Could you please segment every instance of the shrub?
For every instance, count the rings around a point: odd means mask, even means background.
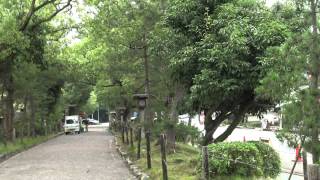
[[[261,156],[263,164],[262,166],[263,168],[263,175],[266,177],[271,177],[273,178],[277,176],[280,172],[281,166],[281,162],[278,153],[270,146],[264,143],[257,141],[253,141],[250,143],[253,143],[257,148]]]
[[[219,175],[220,176],[230,175],[251,176],[257,176],[274,177],[278,175],[280,171],[280,161],[279,157],[275,151],[269,146],[265,144],[258,142],[245,142],[247,143],[239,142],[222,142],[224,143],[212,144],[208,146],[209,156],[209,162],[210,172],[212,175],[212,177]]]
[[[176,130],[176,140],[182,142],[188,142],[190,139],[193,142],[197,141],[200,137],[200,131],[195,127],[186,125],[182,123],[178,124],[177,124],[175,128]],[[190,138],[189,140],[187,139]]]
[[[176,124],[172,124],[172,122],[168,121],[161,121],[155,123],[152,130],[152,133],[154,137],[160,137],[158,136],[162,133],[165,133],[165,131],[170,129],[174,129],[176,134],[176,141],[181,142],[187,142],[191,140],[192,142],[196,142],[199,140],[200,136],[200,131],[195,127],[186,125],[182,123]]]

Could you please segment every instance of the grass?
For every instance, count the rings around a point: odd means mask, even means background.
[[[16,141],[7,143],[6,147],[4,144],[2,144],[0,146],[0,154],[7,154],[16,152],[22,150],[26,149],[32,146],[43,142],[54,136],[55,135],[49,135],[47,136],[38,136],[33,138],[29,137],[21,139],[17,139]]]
[[[169,179],[182,180],[195,180],[199,179],[199,173],[197,173],[199,150],[196,148],[186,144],[176,143],[176,153],[168,154],[167,157],[168,173]],[[124,149],[134,162],[141,170],[149,175],[150,179],[157,180],[162,180],[162,168],[160,152],[160,145],[156,145],[156,141],[151,142],[151,156],[152,168],[150,169],[147,168],[146,151],[145,141],[146,140],[142,139],[141,144],[141,157],[138,161],[136,158],[136,154],[135,150],[136,146],[136,141],[135,143],[135,147],[133,148],[122,143],[121,137],[117,135],[117,141],[121,146],[123,151]]]

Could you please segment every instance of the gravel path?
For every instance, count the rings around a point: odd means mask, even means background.
[[[103,130],[90,132],[90,128],[88,133],[83,133],[79,135],[63,135],[49,141],[19,154],[0,164],[0,180],[123,180],[134,179],[125,164],[116,151],[113,141],[113,136],[109,135]]]

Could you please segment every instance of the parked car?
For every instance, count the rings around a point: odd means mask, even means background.
[[[65,134],[67,134],[73,132],[79,134],[80,134],[81,126],[80,122],[80,118],[79,115],[74,115],[70,116],[65,116],[64,130]]]
[[[94,119],[89,119],[88,117],[87,121],[88,120],[89,125],[95,125],[99,124],[99,121]]]

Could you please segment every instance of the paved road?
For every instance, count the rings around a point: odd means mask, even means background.
[[[113,143],[113,137],[110,135],[106,135],[105,130],[99,130],[95,128],[94,132],[85,133],[78,135],[63,135],[49,141],[17,155],[6,161],[0,164],[0,180],[80,180],[124,180],[133,179],[128,169],[117,153]]]

